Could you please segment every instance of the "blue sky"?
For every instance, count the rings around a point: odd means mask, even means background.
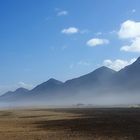
[[[0,93],[22,86],[27,88],[31,88],[38,84],[47,80],[52,77],[63,81],[88,73],[101,66],[105,65],[116,70],[118,70],[131,63],[140,55],[140,0],[60,0],[0,0],[0,65],[1,63],[0,72]]]

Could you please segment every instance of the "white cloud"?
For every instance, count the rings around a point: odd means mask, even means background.
[[[138,38],[133,39],[131,44],[130,45],[126,45],[121,47],[121,51],[134,52],[140,52],[140,37],[136,37]]]
[[[33,85],[29,84],[26,83],[21,81],[21,82],[18,83],[18,87],[21,87],[29,89],[33,88]]]
[[[68,11],[62,10],[64,11],[59,11],[57,14],[57,16],[64,16],[68,15]]]
[[[66,29],[61,30],[63,31],[60,31],[64,34],[75,34],[79,32],[79,29],[75,27],[70,27]]]
[[[104,60],[103,65],[115,70],[118,71],[126,66],[131,64],[136,61],[136,58],[134,58],[130,60],[129,61],[120,59],[117,59],[113,61],[109,59]]]
[[[121,27],[118,33],[119,37],[123,39],[126,39],[135,38],[139,36],[140,36],[140,22],[136,22],[131,20],[128,20],[124,22],[121,24]]]
[[[96,46],[101,45],[109,44],[109,40],[105,39],[95,38],[91,39],[87,42],[88,47],[89,46],[92,47]]]
[[[140,22],[132,21],[133,20],[128,20],[124,22],[121,24],[121,27],[118,33],[119,37],[122,39],[129,39],[131,43],[130,45],[126,45],[122,46],[120,50],[122,51],[131,52],[140,52]]]

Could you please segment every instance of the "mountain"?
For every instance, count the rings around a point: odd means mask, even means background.
[[[63,84],[64,83],[55,79],[52,78],[47,81],[37,86],[33,89],[31,91],[32,93],[36,93],[36,94],[40,93],[44,93],[54,91],[55,90]]]
[[[20,102],[25,101],[31,102],[35,102],[39,101],[43,103],[51,102],[55,103],[58,101],[65,101],[66,103],[71,100],[75,101],[80,99],[84,100],[88,98],[94,99],[98,96],[106,98],[110,98],[110,97],[115,95],[122,97],[123,93],[125,93],[124,99],[126,95],[130,95],[135,94],[139,95],[140,87],[139,85],[140,81],[140,56],[134,63],[124,68],[117,72],[111,69],[104,66],[97,69],[85,75],[67,81],[63,83],[63,82],[57,80],[52,78],[45,82],[37,86],[31,90],[30,91],[26,89],[22,88],[20,88],[13,92],[8,92],[1,96],[0,97],[0,101],[12,101],[16,102],[16,101]]]
[[[19,88],[14,91],[9,91],[4,94],[1,96],[0,97],[0,101],[6,101],[4,100],[8,101],[11,101],[18,100],[18,98],[22,98],[23,97],[28,95],[26,94],[30,91],[27,89],[23,88]]]
[[[116,73],[117,72],[113,70],[104,66],[102,67],[101,67],[97,69],[92,72],[87,74],[74,79],[69,80],[65,82],[63,86],[65,90],[66,91],[64,92],[69,91],[74,94],[76,93],[74,92],[81,92],[85,91],[85,92],[89,91],[87,92],[93,92],[97,90],[95,89],[98,89],[103,86],[107,85],[107,81],[109,81],[109,80],[112,76],[112,75]]]
[[[74,79],[66,81],[65,84],[66,85],[72,86],[75,87],[83,87],[87,86],[87,87],[91,86],[95,86],[94,87],[98,85],[99,84],[104,84],[104,81],[108,80],[112,75],[116,73],[117,72],[113,70],[104,66],[102,67],[101,67],[90,73]]]
[[[39,100],[46,101],[51,99],[53,98],[57,99],[55,98],[71,97],[72,95],[80,93],[82,91],[91,92],[96,89],[100,87],[107,82],[103,82],[105,81],[109,81],[107,80],[116,72],[113,70],[103,66],[104,67],[99,68],[92,72],[74,79],[69,80],[64,83],[55,79],[52,78],[45,82],[41,84],[36,86],[36,87],[29,91],[20,88],[13,92],[8,92],[0,97],[0,100],[7,100],[14,101],[18,99],[19,103],[20,102],[23,100],[29,100],[27,101],[34,100]]]
[[[127,91],[129,90],[136,91],[140,90],[140,56],[133,64],[129,65],[122,69],[114,75],[111,81],[112,81],[113,85],[124,90],[124,91],[126,90]]]
[[[59,89],[62,87],[63,84],[64,83],[53,78],[52,78],[47,81],[41,84],[36,86],[36,87],[29,91],[28,98],[29,99],[31,98],[35,100],[39,100],[46,101],[46,100],[52,98],[50,97],[55,97],[56,93],[58,94]]]

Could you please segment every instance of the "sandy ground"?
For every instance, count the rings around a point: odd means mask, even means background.
[[[100,109],[84,108],[75,109],[70,108],[68,109],[34,109],[0,110],[0,140],[140,140],[140,109],[129,108],[129,109],[125,108],[121,109]]]

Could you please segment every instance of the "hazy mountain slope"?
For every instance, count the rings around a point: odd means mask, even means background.
[[[125,67],[125,68],[120,70],[120,71],[115,74],[111,80],[112,81],[112,85],[117,88],[121,89],[127,92],[128,91],[129,93],[130,89],[132,91],[136,91],[140,90],[140,56],[134,63],[130,65]]]
[[[107,84],[109,80],[112,76],[112,75],[116,73],[117,72],[109,68],[102,66],[104,67],[101,67],[97,69],[92,72],[87,74],[80,77],[69,80],[64,83],[63,87],[65,90],[63,91],[67,92],[68,91],[73,93],[74,95],[75,93],[76,92],[84,92],[82,91],[89,92],[93,92],[102,87],[103,87]]]
[[[30,91],[30,92],[38,94],[40,93],[44,93],[53,91],[58,89],[58,88],[64,83],[55,79],[52,78],[47,81],[37,86],[33,89]]]
[[[16,100],[20,101],[24,100],[25,101],[39,101],[37,100],[44,102],[51,101],[52,99],[56,100],[63,99],[65,100],[67,97],[67,99],[75,97],[79,98],[82,96],[86,98],[86,94],[87,95],[92,98],[94,98],[96,94],[97,95],[104,96],[104,98],[106,94],[115,95],[119,94],[120,92],[119,96],[123,94],[124,93],[132,94],[135,92],[139,93],[140,89],[140,58],[138,58],[134,63],[117,72],[109,68],[105,67],[101,67],[88,74],[69,80],[63,83],[63,82],[53,79],[53,78],[37,86],[31,90],[29,91],[23,88],[17,89],[16,91],[12,92],[8,92],[0,97],[0,101],[16,101]]]
[[[9,91],[7,92],[1,96],[0,97],[0,101],[14,101],[22,98],[23,97],[27,96],[27,95],[29,91],[28,89],[22,88],[18,88],[17,90],[13,91]]]

